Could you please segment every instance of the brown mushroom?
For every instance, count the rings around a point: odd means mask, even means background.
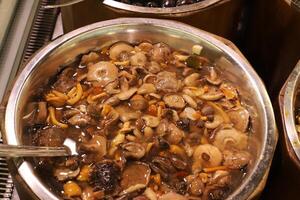
[[[119,99],[120,100],[126,100],[130,98],[132,96],[137,92],[137,88],[135,87],[131,88],[129,90],[123,91],[116,95]]]
[[[96,153],[98,158],[100,158],[104,157],[107,153],[107,140],[105,136],[99,135],[94,135],[91,140],[87,141],[89,142],[82,143],[79,147],[79,149],[84,151],[87,152]]]
[[[118,113],[120,115],[120,119],[122,122],[126,122],[131,120],[133,119],[137,119],[141,116],[141,112],[130,109],[130,107],[125,105],[121,105],[115,108],[115,109]]]
[[[230,148],[235,148],[241,150],[245,149],[247,147],[248,141],[248,136],[245,134],[240,132],[234,128],[226,128],[219,130],[215,135],[214,142],[213,140],[213,145],[214,145],[220,149],[220,150],[224,150]]]
[[[147,108],[148,106],[148,102],[143,96],[139,95],[134,95],[130,100],[130,107],[134,109],[135,110],[143,110]]]
[[[56,180],[63,181],[64,181],[72,179],[78,176],[80,172],[80,168],[75,169],[77,170],[72,170],[68,168],[56,168],[54,171],[54,176],[58,179]]]
[[[129,157],[133,158],[138,159],[142,158],[145,154],[146,151],[145,150],[144,146],[138,143],[134,142],[130,142],[126,143],[122,145],[121,145],[123,153],[125,157]]]
[[[161,43],[156,43],[158,44],[153,45],[153,50],[152,48],[150,55],[152,56],[150,56],[152,60],[159,62],[163,62],[169,59],[170,55],[171,55],[171,51],[170,47],[165,44]]]
[[[211,101],[215,101],[220,99],[224,97],[224,96],[223,92],[220,91],[213,87],[209,87],[209,88],[208,92],[205,93],[199,96],[202,100]]]
[[[193,171],[200,169],[204,167],[215,167],[220,165],[223,159],[222,153],[221,152],[217,147],[210,144],[201,144],[203,145],[198,145],[194,151],[193,156],[193,167],[192,165]]]
[[[164,194],[157,199],[160,200],[188,200],[188,198],[179,194],[178,194],[174,192],[169,192],[165,194]]]
[[[156,91],[156,89],[154,85],[150,83],[145,83],[141,85],[137,92],[139,94],[144,94],[155,93]]]
[[[169,95],[165,95],[163,98],[163,99],[167,106],[171,107],[172,108],[180,109],[185,107],[185,101],[183,97],[179,95],[173,94]]]
[[[224,161],[223,165],[226,166],[231,169],[240,169],[246,166],[250,163],[251,159],[251,154],[248,152],[244,151],[228,150],[223,151]]]
[[[172,144],[177,144],[182,140],[184,136],[184,132],[178,128],[177,127],[175,124],[171,123],[170,123],[168,127],[168,133],[167,140]]]
[[[130,193],[144,188],[147,187],[148,183],[149,183],[151,170],[147,164],[140,162],[135,162],[128,165],[127,165],[122,174],[120,185],[122,189],[122,192],[118,195],[122,195]]]
[[[132,56],[131,55],[130,62],[132,66],[140,66],[144,67],[147,61],[147,58],[144,53],[140,52],[137,52],[137,53]]]
[[[142,119],[144,120],[146,126],[151,127],[153,128],[158,126],[160,122],[159,118],[157,117],[156,117],[149,115],[144,115],[143,117],[142,115]]]
[[[120,54],[126,52],[124,53],[129,53],[135,49],[130,45],[124,42],[119,42],[117,43],[116,43],[110,47],[109,52],[109,57],[113,60],[118,60],[120,56]]]
[[[180,89],[181,85],[179,81],[177,80],[176,75],[177,74],[170,72],[165,71],[158,73],[156,77],[158,78],[155,81],[155,85],[157,89],[157,90],[168,93],[175,92],[176,92]]]
[[[90,123],[91,123],[92,118],[88,115],[86,114],[81,113],[77,114],[68,119],[68,122],[73,125],[76,126],[85,126]]]
[[[152,61],[147,65],[146,66],[146,67],[150,73],[156,74],[157,73],[161,71],[161,67],[156,61]]]
[[[245,132],[247,130],[249,122],[250,115],[248,111],[243,107],[237,107],[239,108],[234,108],[227,112],[228,115],[231,121],[234,125],[234,127],[238,130],[242,132]]]
[[[120,92],[119,85],[119,80],[117,79],[112,82],[108,83],[105,87],[105,92],[109,94],[116,94]]]
[[[118,69],[115,65],[110,62],[104,61],[102,61],[88,67],[87,80],[95,82],[101,86],[105,86],[109,83],[113,82],[114,81],[118,78]]]
[[[184,84],[187,86],[196,86],[200,83],[196,81],[199,80],[200,76],[200,74],[198,73],[194,73],[188,76],[184,79]]]
[[[218,76],[216,71],[214,67],[210,67],[209,70],[210,73],[209,76],[206,76],[206,80],[211,84],[214,85],[219,85],[223,82],[222,81]]]

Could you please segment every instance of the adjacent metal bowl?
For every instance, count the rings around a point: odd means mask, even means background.
[[[123,18],[114,20],[105,21],[86,26],[69,33],[61,37],[50,43],[33,56],[28,62],[16,81],[9,97],[5,114],[5,120],[2,129],[6,143],[15,145],[22,144],[24,138],[21,118],[24,108],[36,89],[47,83],[48,78],[56,74],[60,66],[73,60],[77,55],[87,52],[95,47],[100,48],[111,44],[120,40],[124,40],[130,42],[139,42],[147,40],[153,42],[164,42],[174,48],[190,52],[194,44],[200,44],[204,47],[203,54],[216,62],[225,76],[237,85],[243,99],[249,106],[252,118],[254,132],[253,137],[259,139],[252,146],[256,145],[257,159],[252,168],[239,186],[228,198],[238,200],[249,199],[257,194],[263,188],[273,156],[277,140],[277,133],[272,106],[269,99],[268,95],[262,82],[250,65],[244,58],[220,41],[216,39],[208,33],[184,24],[172,21],[140,18]],[[23,159],[16,159],[12,161],[16,172],[15,176],[23,188],[30,188],[32,195],[41,199],[59,199],[59,197],[50,190],[43,181],[43,177],[39,177],[35,172],[31,163]]]
[[[288,154],[291,159],[300,171],[300,138],[296,130],[295,114],[296,106],[296,102],[300,101],[299,97],[300,75],[300,60],[287,80],[280,92],[279,99],[282,120],[284,133],[285,142]],[[298,104],[297,106],[299,106],[299,102]]]

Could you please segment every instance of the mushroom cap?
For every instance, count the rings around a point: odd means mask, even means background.
[[[113,60],[118,60],[119,56],[122,52],[128,52],[128,53],[134,50],[134,48],[130,45],[124,42],[119,42],[117,43],[116,43],[110,47],[109,52],[109,57]]]
[[[198,164],[202,167],[215,167],[220,165],[223,159],[222,153],[221,152],[217,147],[210,144],[203,144],[198,146],[197,146],[193,154],[193,161]]]
[[[140,189],[144,188],[148,185],[150,178],[151,171],[150,167],[146,164],[141,162],[135,162],[128,165],[127,165],[122,174],[120,185],[123,190],[121,193],[121,194],[125,194],[133,192]]]
[[[118,78],[118,69],[115,65],[110,62],[104,61],[102,61],[88,67],[87,80],[96,82],[101,86],[103,87],[110,83],[114,81]]]
[[[217,132],[214,139],[213,144],[221,150],[224,150],[229,148],[233,148],[237,149],[242,150],[246,148],[248,143],[248,136],[245,134],[240,132],[234,128],[228,128],[226,129],[222,129]]]

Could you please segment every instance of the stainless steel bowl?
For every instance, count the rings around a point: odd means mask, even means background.
[[[22,122],[22,113],[26,104],[36,89],[46,83],[48,78],[56,74],[60,66],[71,61],[79,54],[87,52],[95,47],[100,48],[111,44],[117,41],[122,40],[130,42],[137,42],[146,40],[154,42],[160,42],[162,41],[175,48],[190,52],[194,44],[201,44],[204,48],[203,55],[208,57],[217,63],[226,77],[239,86],[240,93],[243,99],[249,106],[255,132],[252,138],[257,138],[259,142],[253,143],[252,147],[256,145],[257,149],[257,159],[252,168],[239,186],[228,198],[237,200],[248,199],[253,196],[264,187],[265,182],[272,159],[277,140],[277,132],[272,107],[268,95],[262,82],[250,65],[244,58],[220,41],[216,39],[208,33],[184,24],[172,21],[140,18],[124,18],[113,20],[105,21],[86,26],[69,33],[61,37],[50,43],[33,56],[18,77],[14,85],[8,100],[3,128],[4,136],[6,143],[15,145],[22,144],[23,135]],[[30,188],[32,193],[37,197],[41,199],[60,199],[44,184],[43,177],[37,175],[31,163],[23,159],[16,159],[12,161],[17,172],[15,176],[21,183],[22,187]]]
[[[285,147],[287,148],[287,152],[290,158],[298,168],[300,171],[300,138],[296,130],[295,113],[296,106],[296,102],[300,100],[299,97],[300,75],[300,60],[290,75],[282,89],[281,89],[279,97],[279,101],[283,126],[285,143]],[[299,102],[298,105],[299,107]]]

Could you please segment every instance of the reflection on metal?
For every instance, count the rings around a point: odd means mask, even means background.
[[[283,101],[280,102],[281,115],[284,126],[285,131],[288,137],[289,142],[297,158],[297,162],[300,163],[300,139],[298,134],[296,130],[295,114],[294,113],[296,109],[295,106],[295,102],[300,100],[296,98],[299,91],[300,79],[300,60],[290,75],[280,93],[280,98],[283,98]]]

